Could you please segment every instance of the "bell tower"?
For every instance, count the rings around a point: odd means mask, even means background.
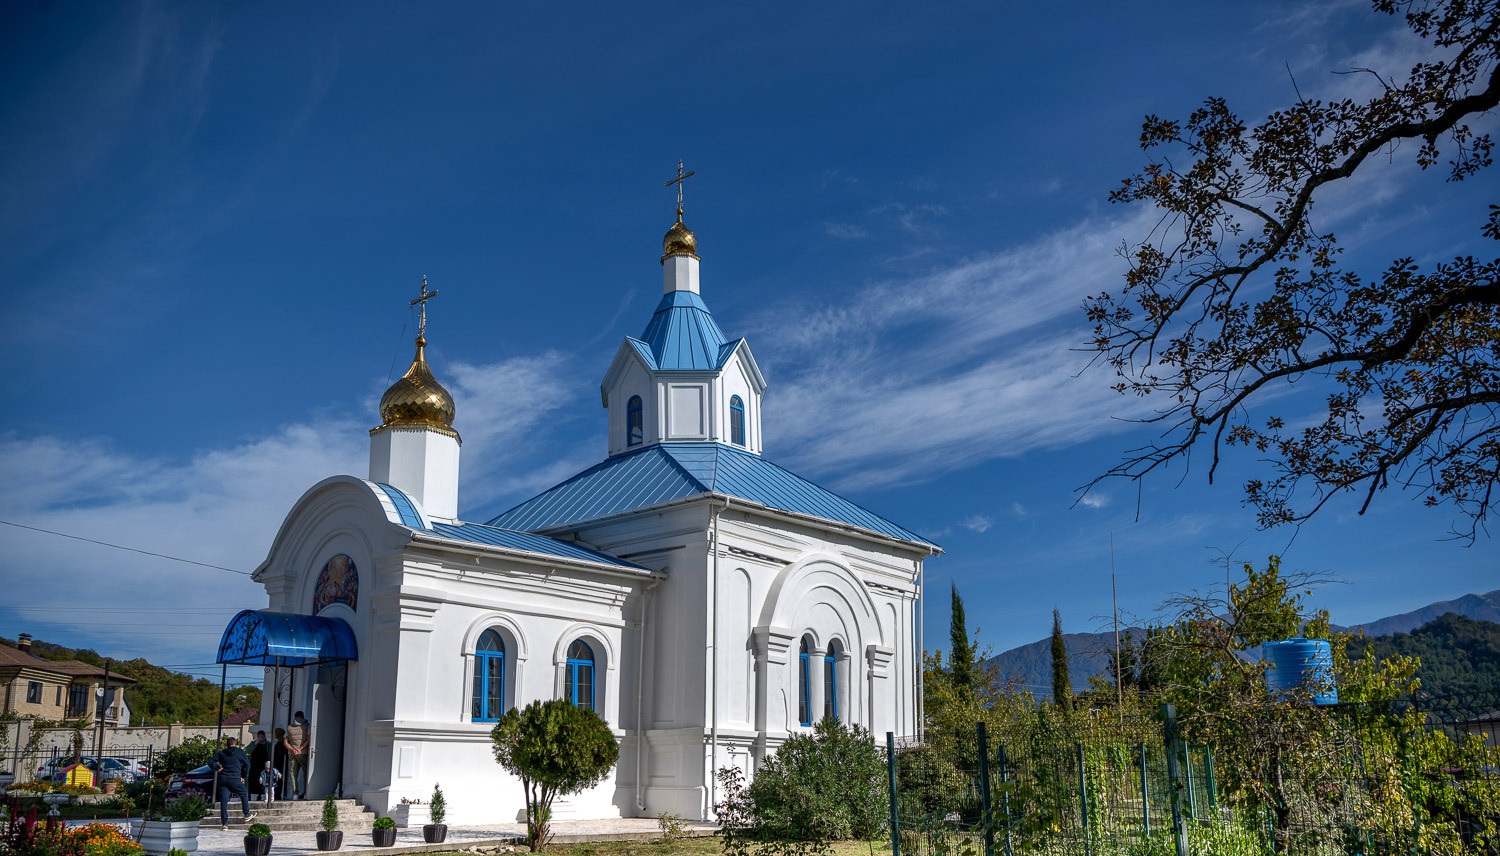
[[[625,454],[657,443],[723,443],[757,454],[762,450],[761,409],[766,384],[745,339],[728,340],[702,300],[697,236],[684,224],[683,182],[695,172],[684,172],[680,161],[677,176],[666,184],[677,188],[676,220],[664,235],[662,257],[664,294],[641,338],[626,337],[600,387],[604,406],[609,412],[609,455]]]
[[[410,303],[421,308],[414,360],[406,373],[388,388],[380,401],[381,425],[371,430],[369,479],[398,488],[419,504],[429,517],[450,521],[457,519],[460,436],[452,427],[457,412],[453,397],[435,378],[425,359],[426,303],[439,293],[429,289],[424,275],[420,295]]]

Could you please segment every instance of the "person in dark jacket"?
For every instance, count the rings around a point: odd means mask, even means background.
[[[249,752],[250,768],[252,772],[262,771],[267,763],[271,761],[271,748],[265,730],[257,731],[255,740],[251,745]],[[254,797],[263,795],[263,787],[260,782],[260,778],[257,774],[250,783],[250,794]],[[274,799],[278,795],[272,794],[270,798]]]
[[[249,823],[256,816],[250,811],[248,798],[247,781],[250,768],[250,759],[242,749],[238,747],[236,738],[230,737],[225,739],[225,746],[211,759],[210,766],[218,775],[218,789],[220,805],[221,829],[228,830],[228,803],[231,795],[237,795],[240,799],[244,822]]]

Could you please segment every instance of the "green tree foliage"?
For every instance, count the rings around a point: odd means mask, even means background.
[[[1147,116],[1139,140],[1150,161],[1111,193],[1112,202],[1154,205],[1153,230],[1124,247],[1131,266],[1120,289],[1100,293],[1085,302],[1098,360],[1116,371],[1118,391],[1163,402],[1153,420],[1165,428],[1164,440],[1130,452],[1103,476],[1136,480],[1206,444],[1211,482],[1225,446],[1246,448],[1271,467],[1269,477],[1247,480],[1244,491],[1264,527],[1305,520],[1341,492],[1361,493],[1365,510],[1378,492],[1394,485],[1456,510],[1458,534],[1472,540],[1500,498],[1500,372],[1500,260],[1464,256],[1421,262],[1393,247],[1392,259],[1376,277],[1345,263],[1330,222],[1361,222],[1339,208],[1364,201],[1342,186],[1383,168],[1427,170],[1446,158],[1447,181],[1466,180],[1491,165],[1492,139],[1467,124],[1500,104],[1500,4],[1467,0],[1373,0],[1378,15],[1402,14],[1409,31],[1428,45],[1427,55],[1411,68],[1354,69],[1371,84],[1369,98],[1322,101],[1302,99],[1251,126],[1219,98],[1210,98],[1184,121]],[[1500,205],[1473,211],[1477,237],[1500,240]],[[1309,399],[1284,393],[1299,381],[1324,397],[1325,412],[1310,426],[1303,417]],[[1296,418],[1262,409],[1279,404]]]
[[[1398,654],[1381,660],[1371,652],[1352,660],[1346,652],[1352,637],[1331,633],[1328,612],[1309,608],[1306,599],[1315,580],[1306,574],[1283,574],[1279,558],[1272,556],[1263,570],[1245,564],[1243,581],[1228,586],[1227,597],[1183,597],[1173,601],[1180,618],[1158,634],[1159,700],[1176,704],[1185,741],[1216,746],[1216,771],[1228,802],[1251,816],[1269,810],[1276,852],[1309,852],[1345,834],[1330,819],[1343,818],[1366,827],[1392,851],[1440,854],[1467,852],[1459,834],[1460,818],[1467,818],[1480,843],[1496,842],[1493,818],[1500,817],[1500,789],[1493,780],[1457,786],[1449,769],[1473,772],[1500,762],[1500,755],[1475,741],[1461,742],[1427,726],[1421,713],[1391,714],[1390,702],[1406,697],[1414,688],[1418,661]],[[1332,639],[1334,670],[1345,711],[1323,710],[1308,702],[1314,686],[1292,694],[1267,691],[1266,663],[1245,653],[1261,645],[1299,635]]]
[[[1500,693],[1500,624],[1472,619],[1453,613],[1448,613],[1414,630],[1410,634],[1400,633],[1366,639],[1370,654],[1378,660],[1396,657],[1408,657],[1421,662],[1417,673],[1423,694],[1435,696],[1469,693]]]
[[[847,726],[829,717],[815,724],[812,734],[791,735],[756,773],[755,778],[743,794],[725,793],[726,801],[740,799],[738,816],[732,802],[730,814],[744,818],[739,835],[742,848],[750,843],[798,842],[812,846],[802,850],[825,851],[828,842],[853,838],[872,839],[881,833],[886,823],[887,801],[884,758],[868,731],[857,725]]]
[[[495,760],[506,770],[521,779],[525,793],[528,841],[532,851],[540,851],[550,836],[551,807],[555,797],[580,791],[603,781],[618,759],[618,745],[608,726],[597,713],[558,699],[533,702],[523,709],[511,709],[497,722],[492,731]]]
[[[1054,704],[1063,709],[1071,709],[1073,699],[1067,657],[1067,649],[1062,627],[1059,609],[1053,608],[1053,624],[1050,648],[1052,667],[1052,687]]]
[[[180,744],[165,751],[162,755],[155,772],[162,773],[183,773],[208,764],[217,750],[214,740],[205,736],[191,736],[183,740]]]
[[[975,650],[968,633],[963,601],[956,589],[956,585],[951,584],[951,606],[949,668],[950,678],[955,688],[961,691],[973,692],[975,676]]]

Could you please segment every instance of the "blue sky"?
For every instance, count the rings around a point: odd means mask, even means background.
[[[430,310],[431,363],[458,399],[464,516],[483,520],[605,455],[597,386],[621,337],[641,332],[660,294],[659,239],[673,218],[668,179],[680,157],[691,170],[686,220],[699,236],[705,299],[729,336],[747,335],[768,379],[766,456],[944,544],[949,553],[928,565],[928,647],[945,643],[949,581],[958,585],[983,642],[1000,650],[1044,636],[1057,605],[1069,630],[1102,629],[1110,611],[1111,534],[1122,611],[1144,619],[1165,596],[1223,578],[1210,560],[1224,552],[1340,576],[1317,600],[1349,624],[1500,584],[1492,539],[1469,548],[1442,541],[1450,515],[1393,492],[1362,517],[1340,502],[1299,532],[1258,533],[1237,487],[1258,465],[1238,454],[1210,487],[1201,466],[1134,486],[1110,483],[1076,507],[1074,490],[1151,435],[1126,421],[1147,412],[1108,391],[1109,375],[1085,371],[1083,296],[1117,285],[1120,242],[1144,233],[1151,212],[1108,205],[1106,193],[1143,161],[1136,142],[1143,114],[1181,115],[1219,94],[1252,120],[1293,98],[1288,69],[1309,98],[1361,93],[1369,80],[1330,72],[1364,66],[1403,72],[1422,53],[1396,22],[1355,3],[1177,4],[678,4],[650,10],[618,4],[7,4],[1,29],[0,271],[7,328],[0,519],[247,571],[262,561],[283,514],[306,487],[333,472],[363,474],[379,393],[410,359],[414,320],[406,307],[424,273],[441,293]],[[0,636],[18,633],[176,664],[208,664],[225,620],[265,599],[248,578],[0,525]],[[1397,158],[1324,201],[1352,264],[1375,270],[1397,247],[1422,261],[1479,249],[1483,179],[1455,189]],[[1288,415],[1307,419],[1315,402],[1289,398]]]

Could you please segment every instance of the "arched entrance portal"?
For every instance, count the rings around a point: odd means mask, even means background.
[[[228,665],[261,666],[271,670],[267,687],[270,697],[270,722],[261,724],[269,736],[288,724],[295,711],[304,710],[312,723],[312,750],[306,785],[308,795],[334,793],[342,797],[344,757],[344,729],[350,661],[358,660],[357,644],[350,625],[336,617],[302,615],[261,610],[244,610],[233,618],[224,631],[216,662],[222,664],[221,691],[221,718]],[[290,786],[290,769],[282,770]]]

